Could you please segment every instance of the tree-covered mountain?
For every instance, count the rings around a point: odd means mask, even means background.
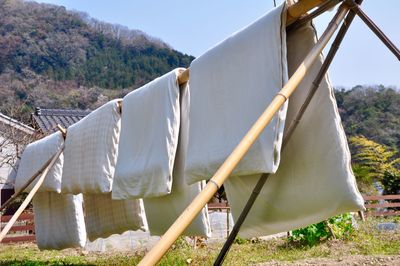
[[[110,24],[93,19],[84,13],[69,11],[60,6],[17,0],[0,0],[0,109],[6,112],[7,106],[14,104],[18,101],[25,104],[28,112],[33,106],[41,106],[49,108],[94,108],[110,98],[121,96],[128,91],[136,88],[163,74],[176,67],[187,67],[194,58],[174,50],[165,43],[138,30],[130,30],[124,26]]]
[[[138,30],[131,30],[123,26],[106,23],[90,18],[87,14],[76,11],[68,11],[64,7],[20,0],[0,0],[0,111],[7,114],[10,108],[14,108],[12,115],[15,115],[15,106],[23,107],[17,111],[28,115],[37,106],[48,108],[61,108],[94,109],[112,98],[117,98],[178,66],[187,67],[194,58],[174,50],[167,44]],[[346,133],[349,137],[361,135],[376,142],[400,149],[400,93],[394,89],[381,86],[357,86],[350,90],[340,89],[336,90],[336,97]]]
[[[338,104],[339,110],[347,136],[356,136],[361,135],[375,142],[399,149],[400,151],[400,92],[394,88],[379,86],[357,86],[349,90],[341,89],[335,91],[336,99]]]

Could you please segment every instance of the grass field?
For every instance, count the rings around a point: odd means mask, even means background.
[[[375,226],[382,221],[388,222],[394,219],[374,220],[359,223],[359,228],[346,240],[330,240],[315,246],[311,247],[291,243],[285,238],[267,241],[241,241],[241,244],[234,244],[227,258],[225,265],[252,265],[262,263],[266,265],[285,265],[291,263],[298,265],[322,264],[329,265],[345,265],[349,264],[356,265],[370,264],[375,265],[400,265],[400,231],[378,231]],[[17,245],[0,245],[0,265],[134,265],[139,262],[145,251],[104,253],[88,252],[77,249],[69,249],[61,251],[39,251],[35,244],[21,244]],[[213,244],[195,248],[181,239],[173,247],[162,260],[160,265],[211,265],[217,254],[222,244]]]

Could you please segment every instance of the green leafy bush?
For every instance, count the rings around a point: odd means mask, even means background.
[[[304,228],[299,229],[292,231],[292,235],[288,240],[292,242],[297,242],[304,245],[313,246],[321,242],[331,238],[345,238],[351,234],[354,229],[352,223],[352,217],[350,213],[347,213],[332,217],[325,221],[315,224],[310,225]]]
[[[384,186],[384,194],[399,194],[400,192],[400,171],[386,171],[384,174],[382,181],[382,185]]]

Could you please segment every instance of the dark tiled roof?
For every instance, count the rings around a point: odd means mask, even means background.
[[[41,132],[47,135],[54,132],[58,130],[57,128],[57,124],[60,124],[62,127],[67,128],[71,125],[77,122],[90,113],[90,111],[75,110],[53,109],[46,109],[36,108],[35,113],[32,114],[33,123]]]

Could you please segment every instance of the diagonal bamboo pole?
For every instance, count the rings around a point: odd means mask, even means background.
[[[0,211],[1,211],[7,207],[9,205],[20,195],[21,195],[24,190],[35,180],[37,176],[41,175],[50,163],[53,157],[52,157],[47,161],[46,161],[42,168],[37,171],[21,188],[20,190],[16,192],[0,207]]]
[[[305,14],[310,10],[328,1],[322,0],[301,0],[288,7],[287,14],[287,24],[289,25],[293,23],[300,17]]]
[[[333,8],[343,0],[331,0],[325,2],[319,6],[316,10],[308,14],[303,16],[291,24],[286,26],[286,31],[289,32],[298,28],[312,20],[328,10]]]
[[[357,14],[370,29],[385,45],[397,58],[399,61],[400,59],[400,51],[396,46],[383,32],[367,15],[361,8],[358,3],[353,1],[355,0],[350,0],[351,4],[352,3],[351,7],[353,11]]]
[[[27,187],[40,175],[41,175],[46,168],[50,163],[53,157],[50,157],[48,161],[46,161],[42,167],[29,179],[27,181],[21,188],[21,189],[13,194],[0,208],[0,212],[13,202],[18,196],[22,194]],[[68,131],[59,124],[56,125],[56,126],[61,133],[63,138],[65,140],[67,132]]]
[[[0,242],[2,241],[5,236],[14,224],[18,218],[25,209],[31,200],[42,184],[49,171],[53,166],[62,152],[64,148],[64,143],[60,148],[58,152],[52,157],[52,159],[49,164],[45,169],[35,185],[34,186],[24,201],[1,232],[0,235]]]
[[[300,108],[294,119],[291,122],[283,138],[282,151],[284,149],[302,118],[308,106],[316,92],[331,63],[339,48],[341,43],[355,16],[355,12],[350,11],[340,29],[321,67],[312,84],[312,86],[307,96],[305,101]],[[240,229],[252,207],[267,180],[270,175],[269,173],[265,173],[260,177],[243,209],[226,241],[214,263],[214,266],[222,265],[223,262]],[[360,4],[363,0],[359,0]]]
[[[334,20],[328,27],[317,43],[309,53],[302,63],[291,77],[288,82],[274,98],[271,103],[257,120],[248,132],[210,180],[205,187],[195,198],[192,202],[177,219],[174,223],[167,231],[158,242],[142,260],[138,265],[155,265],[180,235],[212,197],[218,189],[229,176],[233,170],[247,152],[276,113],[295,90],[330,39],[344,18],[348,10],[347,5],[341,5],[338,12],[335,16]]]

